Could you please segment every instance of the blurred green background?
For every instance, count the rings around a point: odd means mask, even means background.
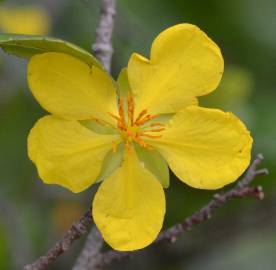
[[[209,221],[184,234],[176,244],[147,248],[132,260],[113,265],[110,269],[145,269],[226,270],[230,269],[247,270],[276,270],[276,187],[275,183],[276,137],[276,0],[204,0],[118,0],[118,14],[116,20],[114,39],[114,55],[111,73],[116,77],[121,68],[125,66],[131,53],[135,51],[148,56],[151,43],[154,37],[165,28],[181,22],[188,22],[197,25],[209,35],[221,48],[225,59],[225,73],[221,84],[217,91],[199,100],[202,106],[215,107],[234,112],[245,122],[251,131],[254,139],[254,154],[261,152],[265,157],[264,166],[270,169],[270,175],[259,179],[254,183],[263,185],[266,196],[265,201],[257,202],[252,199],[238,200],[226,205]],[[27,158],[26,139],[30,129],[37,119],[45,113],[30,94],[26,80],[26,60],[8,56],[1,52],[0,57],[0,270],[19,269],[24,265],[45,252],[90,205],[96,186],[80,194],[73,194],[61,187],[44,185],[38,178],[35,168]],[[65,39],[90,50],[99,16],[99,1],[89,0],[37,0],[29,1],[17,0],[11,1],[1,1],[1,6],[37,6],[46,11],[49,17],[49,35]],[[172,177],[171,186],[166,192],[167,200],[167,212],[165,226],[169,226],[179,221],[201,207],[210,199],[214,192],[192,189]],[[83,244],[83,238],[67,253],[58,259],[49,269],[69,269]]]

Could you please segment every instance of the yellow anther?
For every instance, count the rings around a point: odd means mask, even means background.
[[[122,96],[119,100],[119,109],[120,121],[119,119],[120,123],[120,125],[124,130],[126,127],[125,117],[124,106],[124,100]]]
[[[133,98],[131,94],[129,94],[128,97],[128,121],[130,121],[131,125],[132,126],[133,126],[134,108],[134,103]]]
[[[128,108],[127,115],[128,119],[126,123],[125,114],[125,106],[123,97],[119,99],[119,105],[118,112],[119,116],[113,114],[109,112],[109,115],[117,121],[117,127],[120,131],[122,137],[125,141],[126,150],[131,151],[131,144],[133,141],[137,143],[143,147],[149,149],[154,149],[144,141],[142,137],[150,138],[154,139],[155,138],[160,138],[162,135],[153,135],[147,134],[152,132],[155,133],[160,132],[165,130],[165,125],[159,122],[152,123],[145,127],[144,124],[158,117],[159,114],[152,115],[148,114],[148,110],[145,109],[139,113],[137,117],[134,122],[134,102],[133,97],[129,94],[127,102]],[[113,150],[115,153],[116,149],[116,145],[114,145]],[[157,127],[155,129],[152,127]],[[145,128],[150,128],[148,130]]]
[[[138,123],[145,114],[147,114],[147,109],[144,110],[139,114],[134,123],[134,125],[137,125],[138,127]]]
[[[141,134],[141,136],[149,138],[158,139],[156,138],[160,138],[163,136],[161,135],[153,135],[145,134]]]
[[[159,128],[159,129],[145,130],[142,132],[140,133],[153,132],[160,132],[165,130],[165,128]]]
[[[118,121],[120,121],[120,117],[117,116],[112,113],[108,112],[108,113],[110,116]]]
[[[138,126],[144,125],[145,123],[159,116],[159,114],[153,115],[147,114],[149,115],[147,115],[139,121],[137,123]]]

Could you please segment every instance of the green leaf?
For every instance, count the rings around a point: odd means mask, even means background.
[[[73,56],[90,65],[95,65],[103,70],[104,69],[100,62],[92,55],[83,49],[73,44],[60,39],[53,38],[49,37],[32,35],[4,34],[0,34],[0,46],[6,53],[25,58],[29,58],[36,54],[39,54],[49,52],[58,52],[68,54]]]
[[[125,143],[120,143],[117,147],[115,152],[112,150],[109,151],[106,155],[104,159],[100,174],[98,176],[96,182],[100,182],[102,181],[110,175],[111,175],[114,170],[118,168],[121,164],[123,159],[124,149],[125,151],[124,144]]]
[[[145,168],[147,168],[156,178],[161,184],[164,188],[168,188],[169,186],[169,179],[170,181],[169,173],[169,169],[167,163],[158,151],[154,150],[148,150],[144,148],[137,144],[135,144],[135,149],[138,157],[142,163],[144,163]]]

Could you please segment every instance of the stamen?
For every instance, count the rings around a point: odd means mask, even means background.
[[[154,139],[161,138],[163,135],[152,135],[149,133],[156,133],[161,132],[165,130],[165,124],[160,122],[150,123],[144,126],[144,124],[158,117],[159,114],[152,115],[148,113],[147,109],[142,110],[134,121],[134,100],[131,94],[128,95],[127,103],[128,109],[127,114],[128,120],[126,120],[125,116],[125,105],[123,97],[119,98],[119,102],[118,115],[109,112],[108,114],[117,121],[117,127],[121,134],[122,138],[125,142],[126,149],[130,152],[132,147],[132,143],[135,142],[141,146],[150,150],[154,148],[145,142],[142,137]],[[114,143],[112,147],[114,153],[116,152],[117,144]],[[100,123],[99,119],[93,118],[96,121]]]
[[[143,126],[143,129],[145,129],[153,127],[165,127],[165,124],[164,124],[157,122],[155,123],[153,123],[149,125],[145,126]]]
[[[147,109],[144,110],[139,114],[134,123],[134,125],[139,125],[137,124],[145,114],[147,114]]]
[[[117,124],[120,129],[126,130],[125,122],[124,121],[124,117],[122,120],[121,118],[117,116],[112,113],[108,112],[108,113],[112,118],[116,119],[118,123]]]
[[[117,116],[112,113],[108,112],[109,115],[118,121],[120,121],[120,117]]]
[[[140,133],[143,134],[147,132],[158,132],[163,131],[166,129],[164,128],[159,128],[159,129],[145,130]]]
[[[149,138],[158,139],[156,138],[160,138],[163,136],[161,135],[153,135],[145,134],[141,134],[141,136]]]
[[[120,125],[124,130],[126,127],[125,119],[124,104],[124,100],[122,96],[119,100],[119,109],[120,121]]]
[[[160,114],[156,114],[154,115],[150,115],[149,120],[155,119],[156,118],[160,116]]]
[[[133,98],[131,94],[129,94],[128,97],[128,119],[131,123],[131,126],[133,126],[134,108],[134,103]]]
[[[148,121],[150,121],[148,119],[150,115],[147,115],[139,121],[136,122],[137,127],[138,126],[141,126],[142,125]]]
[[[153,148],[146,143],[138,136],[139,137],[135,138],[135,141],[140,145],[145,148],[150,149],[151,149]]]
[[[139,120],[137,124],[140,126],[153,119],[159,116],[159,114],[153,115],[147,114],[149,115],[147,115],[142,119],[140,121]]]
[[[119,121],[118,126],[119,128],[125,131],[127,130],[125,126],[125,125],[120,122]]]

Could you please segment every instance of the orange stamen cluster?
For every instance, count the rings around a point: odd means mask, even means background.
[[[127,121],[126,121],[124,97],[119,99],[119,116],[109,113],[110,116],[117,120],[117,126],[119,129],[126,142],[126,146],[129,150],[130,146],[130,143],[133,141],[146,148],[151,149],[151,148],[143,139],[143,137],[155,139],[153,138],[160,138],[162,135],[153,135],[149,133],[155,133],[163,131],[165,129],[163,124],[159,122],[155,122],[145,126],[144,125],[150,121],[158,117],[158,114],[152,115],[148,114],[148,110],[146,109],[140,112],[138,116],[134,120],[134,102],[133,97],[129,94],[127,101],[127,108],[128,106],[127,115]]]

